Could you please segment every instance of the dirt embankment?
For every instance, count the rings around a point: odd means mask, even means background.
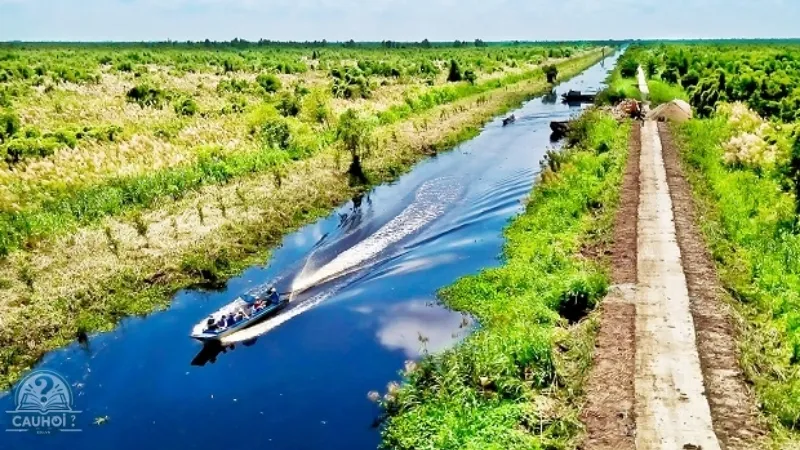
[[[696,341],[700,358],[707,398],[711,409],[714,431],[724,448],[730,450],[763,448],[763,444],[759,445],[765,429],[759,422],[757,408],[738,363],[736,332],[731,311],[724,301],[724,291],[718,278],[710,255],[699,231],[690,187],[683,174],[678,151],[668,125],[661,123],[659,127],[668,184],[672,200],[678,241],[689,293],[691,312],[695,323]]]
[[[626,450],[635,448],[634,381],[635,359],[635,295],[634,287],[637,281],[637,230],[639,198],[639,160],[641,144],[641,125],[637,122],[632,127],[627,165],[620,194],[620,202],[615,220],[611,253],[613,286],[601,309],[600,331],[597,337],[594,364],[587,388],[587,402],[582,413],[582,420],[588,432],[582,448],[589,450]]]

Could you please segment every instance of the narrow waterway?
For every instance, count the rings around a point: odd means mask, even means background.
[[[36,368],[57,372],[71,384],[81,432],[38,435],[33,432],[7,434],[0,441],[0,448],[49,449],[185,449],[189,448],[262,449],[373,449],[381,439],[375,424],[380,409],[366,398],[369,390],[383,391],[388,381],[397,380],[405,361],[450,347],[471,331],[471,319],[437,305],[435,292],[459,278],[499,264],[503,244],[502,231],[511,217],[520,212],[550,143],[550,120],[565,120],[580,110],[560,103],[560,94],[570,89],[598,90],[617,59],[612,57],[557,87],[557,95],[534,99],[515,112],[516,122],[503,128],[500,118],[488,124],[479,136],[453,150],[420,163],[407,175],[341,207],[328,217],[287,236],[264,267],[253,267],[218,292],[192,290],[180,292],[169,309],[143,318],[127,319],[113,332],[91,336],[88,341],[49,353]],[[313,286],[295,298],[279,315],[227,339],[233,348],[205,348],[187,336],[194,324],[242,292],[277,279],[280,290]],[[16,401],[9,391],[0,400],[0,411],[12,411]]]

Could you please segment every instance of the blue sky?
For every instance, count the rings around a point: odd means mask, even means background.
[[[800,0],[464,0],[104,0],[0,0],[0,40],[112,40],[121,41],[160,40],[227,40],[237,37],[252,40],[261,38],[277,40],[421,40],[425,38],[432,40],[555,40],[578,39],[759,37],[800,37]]]

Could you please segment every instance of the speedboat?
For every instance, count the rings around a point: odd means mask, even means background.
[[[190,337],[202,341],[218,341],[225,337],[250,326],[283,309],[289,302],[289,296],[278,294],[273,287],[265,290],[252,291],[241,295],[196,325],[192,330]],[[217,325],[222,317],[236,317],[240,319],[227,322],[221,326]]]

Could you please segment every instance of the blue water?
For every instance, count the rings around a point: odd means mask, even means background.
[[[397,380],[405,361],[451,347],[474,327],[469,318],[437,305],[435,293],[459,278],[499,264],[503,245],[502,232],[509,219],[522,210],[522,201],[531,189],[545,151],[551,146],[549,121],[566,119],[579,110],[540,97],[514,112],[517,122],[504,128],[499,119],[488,124],[479,136],[451,151],[425,161],[394,183],[379,186],[362,199],[346,204],[328,217],[287,236],[265,265],[251,268],[217,292],[189,290],[178,293],[169,309],[143,318],[125,319],[114,332],[90,336],[89,341],[50,352],[36,368],[59,372],[72,386],[79,433],[8,433],[0,439],[0,449],[176,449],[209,447],[235,449],[372,449],[381,439],[375,423],[381,410],[366,398],[370,390],[384,391],[388,381]],[[282,314],[260,325],[258,338],[235,343],[233,348],[206,352],[187,335],[194,324],[245,290],[277,278],[284,288],[303,267],[305,278],[348,263],[357,261],[345,274],[298,296]],[[557,88],[559,94],[569,89],[598,90],[616,60],[614,56]],[[0,397],[0,411],[16,408],[13,394]],[[434,183],[441,194],[427,196],[424,189]],[[4,427],[9,428],[10,415],[0,413]],[[93,424],[101,416],[109,419],[101,425]]]

